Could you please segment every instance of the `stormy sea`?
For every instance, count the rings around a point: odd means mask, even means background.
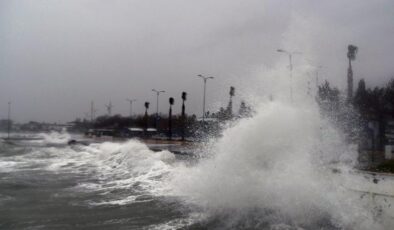
[[[0,144],[0,229],[223,229],[393,229],[393,196],[394,180],[391,176],[373,175],[356,170],[357,151],[343,141],[343,135],[320,115],[318,110],[309,106],[294,106],[278,102],[266,102],[257,107],[255,115],[235,122],[227,127],[221,136],[210,139],[194,148],[190,153],[185,155],[175,154],[161,146],[162,151],[154,151],[141,141],[132,139],[126,141],[68,145],[71,139],[77,140],[84,137],[66,133],[18,134],[28,138],[16,140],[2,140]]]

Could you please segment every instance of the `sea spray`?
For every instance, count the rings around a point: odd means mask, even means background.
[[[47,133],[42,133],[38,134],[38,137],[43,139],[42,140],[38,140],[34,142],[45,144],[67,144],[68,142],[71,138],[70,134],[64,131],[60,132],[51,131],[53,132]]]
[[[201,161],[197,166],[179,169],[171,182],[175,192],[190,202],[203,208],[207,216],[205,221],[220,222],[219,226],[227,228],[254,228],[274,226],[282,224],[293,227],[301,227],[309,229],[324,228],[334,229],[338,228],[369,229],[377,229],[382,228],[378,223],[374,221],[372,213],[363,206],[358,196],[347,189],[344,185],[342,177],[350,177],[348,173],[356,161],[357,153],[344,143],[339,131],[332,127],[328,121],[322,119],[316,107],[305,105],[293,105],[281,102],[271,102],[260,105],[254,117],[242,120],[237,124],[223,132],[223,136],[213,149],[213,157]]]

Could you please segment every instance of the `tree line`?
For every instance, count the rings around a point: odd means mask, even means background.
[[[172,106],[174,105],[175,99],[171,97],[169,99],[169,114],[161,114],[149,113],[150,105],[149,101],[144,103],[145,110],[144,114],[140,114],[131,116],[123,116],[119,114],[113,115],[105,115],[99,116],[93,120],[83,119],[77,119],[73,122],[74,124],[72,131],[78,131],[83,132],[89,129],[109,129],[121,131],[130,127],[137,127],[145,129],[155,127],[159,133],[167,135],[170,139],[173,135],[183,138],[188,137],[201,137],[207,135],[207,133],[211,135],[219,135],[222,126],[225,122],[242,117],[250,116],[252,113],[252,108],[245,101],[241,101],[240,106],[237,112],[233,112],[233,99],[235,95],[235,87],[231,86],[229,92],[229,102],[226,108],[221,107],[217,112],[209,112],[208,110],[204,116],[207,120],[203,122],[194,114],[187,114],[186,109],[187,92],[182,92],[181,97],[182,101],[181,114],[173,114]]]
[[[388,128],[389,121],[394,118],[394,77],[388,83],[383,86],[378,86],[371,88],[367,87],[364,79],[360,80],[354,94],[354,96],[345,98],[341,94],[338,88],[331,86],[328,80],[319,86],[316,98],[323,115],[331,119],[336,124],[344,130],[351,142],[352,141],[362,141],[365,137],[375,135],[372,131],[369,125],[371,122],[375,122],[378,128],[377,139],[377,143],[374,143],[376,150],[384,150],[384,145],[388,144],[388,139],[386,135]]]

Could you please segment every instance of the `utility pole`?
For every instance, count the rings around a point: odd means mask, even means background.
[[[277,52],[281,52],[287,54],[289,58],[289,64],[290,80],[290,100],[292,104],[293,102],[293,75],[293,69],[292,56],[295,54],[301,54],[301,52],[294,51],[292,52],[287,51],[282,49],[278,49]]]
[[[200,74],[201,75],[196,75],[199,77],[203,79],[204,84],[203,99],[203,114],[202,119],[204,124],[205,116],[205,109],[206,93],[206,83],[208,79],[214,79],[214,77],[206,77]]]
[[[136,99],[126,99],[130,104],[130,118],[132,118],[132,103],[136,101]]]
[[[158,124],[159,112],[159,97],[160,93],[165,93],[165,91],[164,90],[160,90],[152,89],[152,91],[156,93],[157,98],[155,99],[157,99],[156,106],[156,110],[155,125],[156,130],[158,127],[156,126],[158,126],[157,122]]]

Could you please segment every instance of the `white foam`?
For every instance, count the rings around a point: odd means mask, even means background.
[[[355,162],[357,154],[342,141],[341,134],[320,117],[319,111],[312,106],[292,105],[280,102],[262,104],[253,118],[243,120],[226,131],[213,149],[213,157],[202,162],[195,167],[180,168],[171,183],[176,194],[183,197],[188,201],[203,207],[214,215],[225,212],[247,213],[251,210],[272,210],[276,212],[297,225],[311,225],[315,222],[326,217],[339,226],[344,228],[357,226],[356,229],[381,229],[381,224],[375,221],[370,209],[366,208],[357,194],[343,186],[348,183],[343,178],[351,178],[350,170]],[[335,174],[331,171],[333,167],[341,170],[342,174]]]
[[[40,140],[32,141],[33,142],[47,144],[67,144],[68,142],[71,138],[70,134],[64,131],[62,132],[57,132],[53,131],[49,133],[42,133],[38,134],[38,137],[42,138],[44,140]]]

